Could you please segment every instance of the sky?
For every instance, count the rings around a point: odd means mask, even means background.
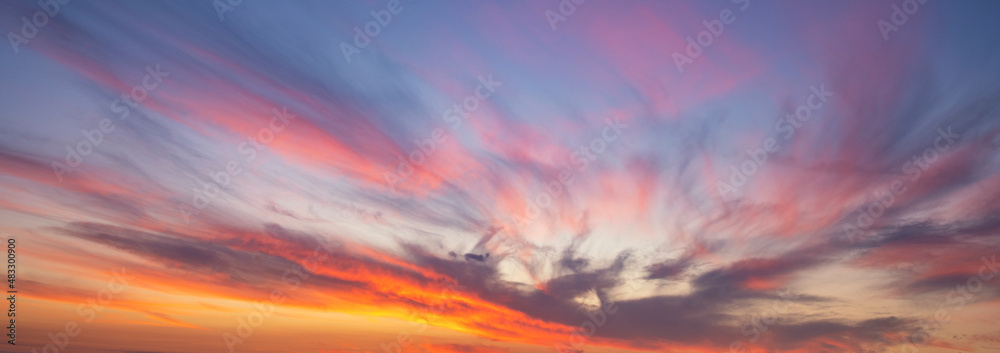
[[[15,331],[4,352],[376,352],[381,353],[624,352],[1000,352],[1000,22],[1000,1],[723,1],[261,1],[247,0],[145,1],[0,1],[0,27],[7,41],[0,52],[0,230],[13,258]]]

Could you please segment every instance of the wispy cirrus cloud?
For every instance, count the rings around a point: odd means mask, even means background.
[[[597,308],[617,308],[586,340],[586,351],[721,351],[740,340],[747,351],[877,351],[905,346],[939,308],[954,316],[925,346],[987,351],[998,333],[980,328],[999,309],[995,284],[988,281],[958,308],[946,298],[998,251],[1000,105],[991,3],[927,4],[886,42],[875,24],[893,10],[891,1],[802,4],[752,4],[681,74],[670,57],[711,20],[742,2],[692,4],[586,3],[554,32],[544,15],[551,3],[403,2],[404,11],[347,64],[339,47],[387,3],[242,4],[221,21],[213,8],[162,2],[67,3],[19,52],[5,51],[0,100],[0,222],[34,262],[23,283],[28,303],[55,317],[93,294],[109,268],[127,267],[137,278],[80,341],[78,348],[147,350],[155,329],[170,329],[192,344],[171,351],[224,351],[217,333],[231,330],[237,317],[281,287],[289,293],[273,317],[239,347],[263,351],[304,350],[377,351],[414,322],[430,325],[407,347],[423,351],[470,352],[542,351],[572,339]],[[116,125],[75,170],[58,177],[52,166],[107,117]],[[720,194],[718,186],[771,137],[778,144],[733,198]],[[163,84],[133,105],[122,100],[147,74],[147,65],[169,73]],[[35,3],[1,4],[0,24],[12,31],[39,9]],[[751,341],[743,319],[780,302],[788,307]],[[806,122],[791,118],[813,93],[812,86],[832,93]],[[26,345],[44,344],[48,323],[28,318]],[[111,331],[131,325],[143,326],[118,347],[106,343]],[[347,338],[300,339],[328,323]],[[503,83],[467,110],[486,79]],[[181,205],[196,205],[208,192],[216,195],[196,214],[185,215]],[[844,234],[845,226],[868,222],[863,237]],[[400,183],[386,182],[400,167],[413,169]],[[276,126],[274,110],[296,118]],[[608,135],[613,121],[623,127],[614,140]],[[288,271],[308,274],[291,286]],[[898,180],[906,190],[883,196]],[[413,163],[414,150],[426,160]]]

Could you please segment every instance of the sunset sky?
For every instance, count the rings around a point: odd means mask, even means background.
[[[928,0],[782,1],[737,0],[677,1],[542,0],[538,1],[285,1],[229,0],[165,1],[0,1],[0,27],[7,41],[0,50],[0,234],[16,243],[16,345],[2,344],[4,352],[314,352],[318,353],[679,352],[1000,352],[1000,95],[1000,2]]]

